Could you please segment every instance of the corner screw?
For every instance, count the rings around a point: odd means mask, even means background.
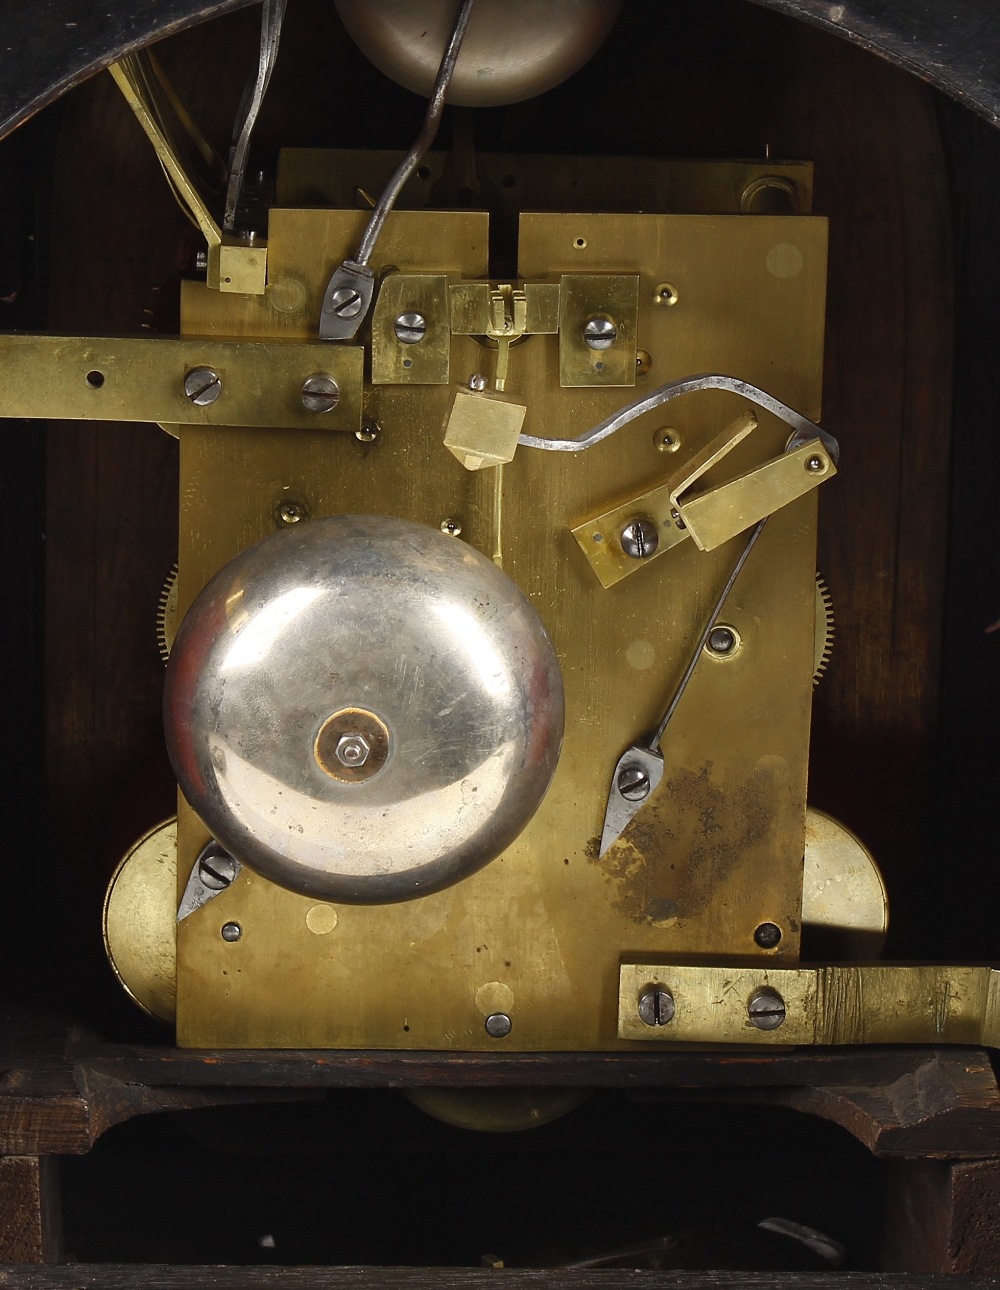
[[[338,384],[334,378],[324,372],[309,376],[304,382],[301,391],[302,404],[307,411],[318,413],[326,413],[335,409],[339,401],[340,393]]]
[[[510,1016],[504,1013],[494,1013],[486,1018],[485,1027],[488,1035],[493,1038],[503,1038],[509,1035],[512,1029],[512,1022]]]
[[[353,319],[361,313],[363,303],[361,295],[354,288],[342,287],[335,291],[331,296],[327,312],[332,312],[344,319]]]
[[[639,764],[625,765],[619,772],[616,783],[619,794],[628,801],[642,801],[647,797],[650,791],[650,782],[648,774]]]
[[[221,379],[215,370],[205,365],[189,370],[185,375],[183,385],[185,395],[191,403],[197,406],[209,406],[218,400],[222,392]]]
[[[615,343],[618,333],[617,327],[611,319],[604,317],[595,317],[587,320],[583,325],[582,334],[585,343],[590,350],[601,351],[609,349]]]
[[[226,852],[211,844],[198,859],[198,876],[203,886],[214,891],[219,891],[229,887],[236,877],[237,869],[234,859]]]
[[[646,1025],[652,1027],[669,1024],[675,1014],[675,1001],[670,991],[663,986],[655,986],[646,990],[639,999],[638,1012],[641,1021]]]
[[[419,312],[406,312],[399,315],[394,321],[394,332],[397,339],[401,344],[410,345],[418,343],[424,339],[427,327],[426,320]]]
[[[748,1002],[747,1009],[749,1020],[755,1028],[765,1031],[775,1030],[783,1024],[786,1018],[786,1007],[783,999],[778,992],[768,987],[763,987],[752,994]]]
[[[228,922],[223,925],[221,932],[222,939],[228,943],[234,943],[240,940],[242,935],[242,929],[240,924],[236,922]]]
[[[644,559],[653,555],[657,549],[659,540],[657,526],[649,517],[640,516],[631,520],[621,531],[620,542],[622,549],[627,556],[637,559]]]
[[[812,473],[821,473],[825,468],[826,464],[823,458],[818,456],[814,456],[806,460],[805,465],[806,470]]]

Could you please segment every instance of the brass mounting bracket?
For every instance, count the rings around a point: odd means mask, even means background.
[[[907,965],[879,964],[789,967],[767,964],[754,967],[647,963],[625,963],[620,966],[618,1036],[629,1040],[766,1045],[932,1044],[964,1044],[1000,1047],[1000,970],[987,966]]]
[[[687,491],[758,426],[758,417],[749,410],[734,421],[671,478],[574,526],[571,532],[603,586],[609,588],[690,537],[702,552],[714,549],[835,475],[838,470],[828,449],[818,437],[791,446],[784,453],[727,482],[690,497]],[[639,560],[623,548],[621,536],[627,527],[641,520],[655,529],[656,545]]]
[[[362,424],[363,351],[360,347],[330,346],[321,342],[276,342],[166,337],[68,337],[18,333],[0,334],[0,418],[47,419],[77,419],[178,424],[356,431]]]

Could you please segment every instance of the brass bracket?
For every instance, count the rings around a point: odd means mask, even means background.
[[[499,342],[495,385],[499,392],[505,388],[510,344],[526,335],[560,334],[560,384],[566,388],[586,386],[634,386],[636,370],[639,277],[635,274],[562,275],[559,283],[516,283],[458,282],[449,287],[450,322],[452,334],[487,336]],[[603,338],[587,337],[586,325],[598,320],[608,324],[608,334]]]
[[[559,349],[560,355],[560,383],[563,388],[588,387],[626,387],[635,385],[637,370],[637,336],[639,277],[634,274],[575,274],[562,276],[560,283]],[[600,322],[610,325],[605,348],[601,337],[588,337],[588,326]]]
[[[810,438],[769,461],[717,487],[687,498],[682,495],[758,426],[757,414],[748,410],[697,454],[674,477],[573,527],[571,531],[602,585],[609,588],[691,536],[699,550],[711,551],[837,473],[833,459],[820,438]],[[628,526],[639,521],[652,526],[656,535],[656,547],[639,559],[624,550],[621,537]]]
[[[157,423],[355,431],[362,425],[363,351],[360,347],[332,346],[319,342],[270,342],[166,337],[88,338],[9,333],[0,335],[0,418],[75,419]],[[321,395],[310,400],[306,382],[320,377]],[[190,378],[199,374],[214,390],[202,395]]]
[[[722,485],[685,499],[683,495],[758,426],[756,414],[749,412],[732,424],[694,456],[669,482],[669,503],[700,550],[711,551],[767,516],[810,491],[837,473],[833,459],[819,438],[810,439]]]
[[[494,384],[497,391],[501,393],[505,389],[511,345],[530,331],[527,286],[510,283],[463,282],[454,284],[450,291],[450,316],[452,333],[463,335],[482,335],[497,342],[497,351]]]
[[[1000,971],[987,966],[905,965],[868,964],[812,967],[677,965],[625,963],[620,966],[618,1036],[628,1040],[769,1045],[915,1044],[967,1044],[1000,1047]]]
[[[372,384],[377,385],[446,385],[450,379],[450,329],[448,319],[448,282],[445,274],[414,274],[392,273],[381,284],[372,318]],[[419,332],[400,326],[400,321],[409,317],[419,320]]]

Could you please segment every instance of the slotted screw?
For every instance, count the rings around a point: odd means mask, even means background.
[[[615,343],[618,333],[618,329],[612,320],[602,317],[587,319],[583,326],[582,333],[585,344],[592,350],[601,351],[609,349]]]
[[[338,384],[332,376],[324,373],[310,375],[304,382],[301,391],[302,404],[307,411],[318,413],[326,413],[335,409],[339,401],[340,393]]]
[[[784,1000],[778,992],[769,987],[763,987],[752,994],[748,1002],[747,1009],[750,1022],[755,1028],[765,1031],[775,1030],[783,1024],[786,1018],[786,1008]]]
[[[644,1024],[651,1027],[669,1024],[675,1014],[675,1001],[670,991],[663,986],[655,986],[646,990],[639,999],[638,1012],[640,1018]]]
[[[354,288],[343,287],[336,290],[331,296],[328,310],[345,319],[353,319],[360,314],[363,303],[361,295]]]
[[[186,372],[183,383],[184,393],[191,403],[197,406],[208,406],[217,401],[222,392],[221,379],[215,370],[206,366],[200,366]]]
[[[419,312],[411,311],[399,315],[394,321],[394,333],[398,341],[403,344],[410,345],[418,343],[423,340],[427,329],[426,319]]]
[[[649,517],[639,516],[629,521],[621,531],[620,542],[623,552],[631,558],[644,559],[654,554],[658,546],[659,538],[656,524]]]
[[[650,782],[648,774],[641,766],[635,764],[624,766],[619,773],[617,779],[617,787],[621,796],[629,801],[642,801],[647,797],[650,791]]]
[[[198,862],[198,876],[203,886],[214,891],[222,890],[231,885],[236,876],[237,870],[235,860],[227,853],[214,847],[203,853]]]

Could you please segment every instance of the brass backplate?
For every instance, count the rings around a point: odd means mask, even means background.
[[[520,448],[510,464],[470,473],[444,447],[442,437],[455,386],[369,387],[364,412],[378,437],[186,426],[181,432],[180,609],[240,549],[275,529],[282,500],[295,501],[307,516],[364,511],[461,526],[461,538],[493,557],[531,599],[554,641],[568,699],[566,737],[555,780],[534,819],[503,856],[456,886],[428,897],[389,906],[328,906],[281,889],[249,870],[178,928],[178,1040],[185,1046],[555,1050],[609,1050],[636,1045],[618,1032],[619,964],[698,955],[794,962],[798,951],[807,756],[814,640],[816,494],[802,497],[772,517],[725,608],[743,643],[735,658],[697,670],[662,747],[667,767],[661,788],[603,860],[596,858],[611,772],[622,750],[654,726],[743,539],[706,554],[687,542],[611,589],[600,586],[570,531],[574,522],[657,485],[680,464],[657,449],[661,416],[649,413],[586,453],[549,453]],[[731,371],[815,418],[820,410],[827,234],[825,220],[809,217],[526,214],[520,222],[518,275],[526,281],[558,282],[567,273],[639,275],[638,346],[652,358],[636,389],[560,388],[559,336],[533,334],[511,351],[506,395],[527,407],[525,434],[577,435],[653,384],[700,371]],[[271,212],[268,293],[236,301],[192,284],[183,297],[183,330],[200,335],[304,338],[315,334],[323,285],[362,231],[363,212],[284,209]],[[399,211],[387,221],[373,268],[486,279],[488,218],[478,212]],[[669,418],[691,455],[746,409],[740,398],[715,390],[675,403]],[[788,430],[763,413],[752,457],[733,452],[725,477],[781,451]],[[181,801],[178,882],[184,883],[207,830]],[[489,355],[473,337],[452,336],[452,379],[489,368]],[[754,945],[753,930],[767,920],[783,928],[781,944],[765,954]],[[497,1011],[512,1018],[509,1036],[491,1039],[483,1021]],[[658,287],[669,280],[678,302],[665,307]],[[243,935],[227,943],[220,928],[238,921]]]

